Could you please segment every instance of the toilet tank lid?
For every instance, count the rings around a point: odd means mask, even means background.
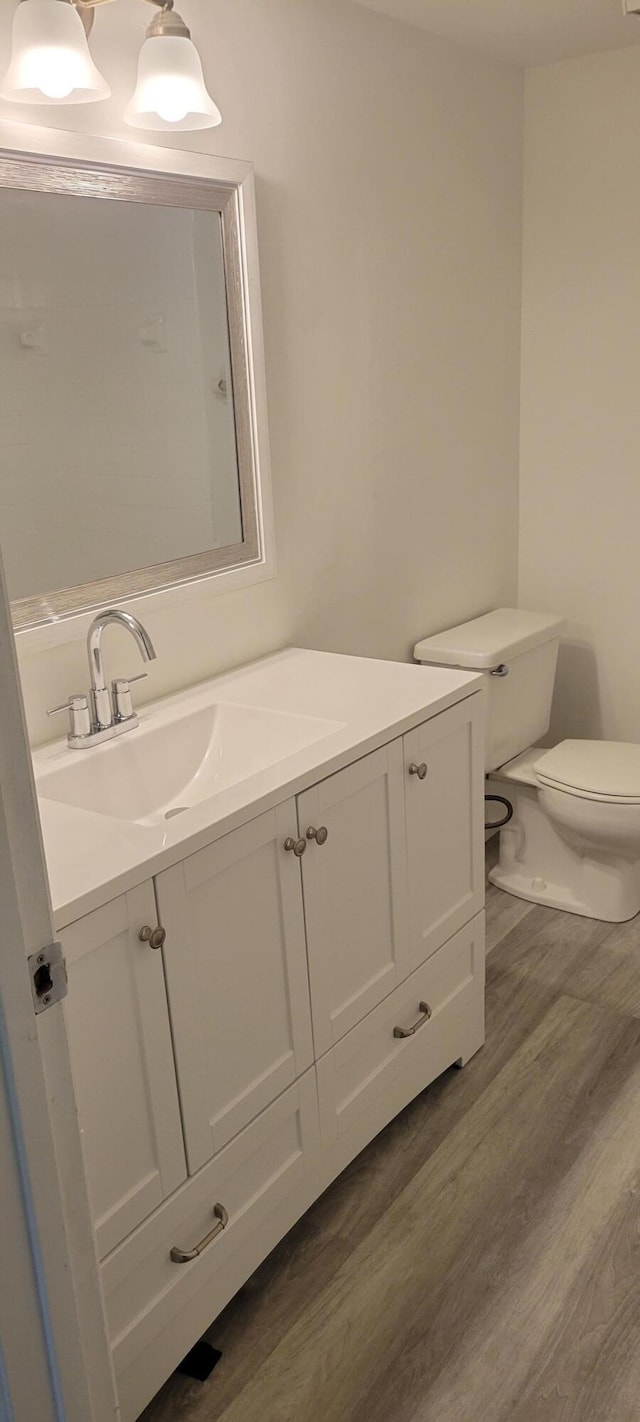
[[[508,608],[501,608],[418,642],[414,649],[415,661],[470,670],[486,670],[507,662],[513,657],[560,636],[564,621],[555,615]]]

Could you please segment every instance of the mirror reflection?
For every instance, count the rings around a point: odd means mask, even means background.
[[[243,536],[231,370],[221,215],[215,211],[3,188],[0,194],[0,533],[11,599],[27,598],[240,543]]]

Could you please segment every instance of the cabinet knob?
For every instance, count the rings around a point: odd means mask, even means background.
[[[154,929],[145,924],[139,931],[139,940],[144,943],[148,942],[151,948],[155,950],[160,949],[164,946],[166,939],[166,930],[160,926]]]
[[[413,776],[417,776],[419,780],[424,781],[428,773],[428,766],[425,762],[419,764],[413,763],[409,764],[409,774]]]
[[[296,839],[289,837],[284,841],[284,847],[287,852],[293,852],[296,857],[301,858],[305,852],[307,847],[306,841],[302,838]]]
[[[320,826],[319,828],[309,827],[306,832],[307,840],[315,840],[319,846],[323,846],[326,842],[328,838],[328,829],[324,826]]]

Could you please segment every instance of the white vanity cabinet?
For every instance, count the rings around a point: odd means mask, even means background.
[[[419,1092],[454,1062],[464,1063],[484,1040],[483,777],[482,695],[475,692],[285,799],[158,872],[153,880],[63,933],[71,983],[67,1012],[102,1266],[102,1276],[123,1422],[133,1422],[159,1386],[267,1253],[344,1166]],[[162,953],[139,941],[139,927],[148,922],[167,934]]]

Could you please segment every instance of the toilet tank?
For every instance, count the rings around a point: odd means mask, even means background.
[[[418,642],[414,650],[415,660],[421,664],[481,672],[485,680],[487,704],[485,767],[487,771],[495,770],[539,740],[548,731],[560,636],[564,621],[554,615],[502,608]]]

